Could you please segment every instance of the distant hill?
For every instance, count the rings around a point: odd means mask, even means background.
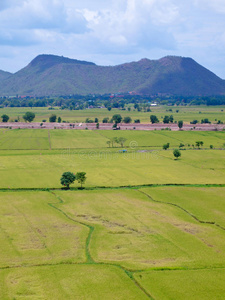
[[[0,74],[0,95],[22,95],[45,96],[49,95],[90,94],[123,93],[133,92],[139,94],[149,94],[147,95],[163,94],[191,96],[204,95],[218,95],[225,94],[225,81],[220,78],[190,58],[186,58],[173,56],[169,56],[156,60],[143,59],[137,62],[127,63],[115,66],[98,66],[91,62],[81,61],[53,55],[39,55],[24,68],[14,74],[6,76],[3,71]]]
[[[0,81],[5,79],[9,78],[9,76],[13,75],[11,73],[0,70]]]

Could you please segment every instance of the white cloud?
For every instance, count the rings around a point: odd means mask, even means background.
[[[191,56],[204,65],[212,67],[214,62],[215,72],[225,78],[225,61],[223,66],[225,39],[225,0],[103,0],[85,0],[81,1],[67,0],[0,0],[0,42],[1,46],[0,57],[0,68],[8,69],[6,64],[10,62],[5,58],[4,51],[10,53],[15,59],[14,69],[23,67],[25,61],[29,62],[35,56],[41,53],[52,53],[101,63],[116,64],[127,61],[139,59],[144,56],[150,58],[159,58],[164,55],[170,54],[185,56]]]

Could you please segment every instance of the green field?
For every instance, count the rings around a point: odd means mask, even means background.
[[[88,191],[60,191],[48,192],[40,191],[0,192],[1,213],[0,222],[1,231],[0,242],[1,255],[0,270],[1,299],[61,299],[97,299],[102,298],[115,299],[189,299],[222,299],[224,291],[225,230],[215,224],[222,224],[225,215],[224,196],[225,188],[167,187],[154,187],[135,189],[112,189]],[[207,198],[207,204],[211,202],[215,203],[214,211],[220,211],[221,215],[212,212],[202,199]],[[177,200],[188,191],[186,202]],[[175,199],[176,206],[172,205],[171,199]],[[217,281],[216,288],[212,285]],[[195,203],[193,210],[191,203]]]
[[[84,299],[122,299],[183,299],[224,299],[225,261],[225,154],[224,148],[225,132],[212,132],[132,131],[47,130],[40,129],[0,130],[0,299]],[[60,177],[64,171],[78,172],[83,170],[88,174],[84,189],[77,189],[80,185],[76,182],[71,186],[71,190],[61,190]],[[128,149],[126,153],[119,152],[121,146],[109,147],[106,142],[116,136],[127,138],[123,149]],[[180,143],[186,144],[178,160],[174,159],[172,150],[178,147]],[[205,144],[199,149],[191,146],[199,139]],[[162,144],[170,142],[170,150],[162,150]],[[212,144],[215,149],[208,149]]]
[[[207,131],[203,132],[181,131],[134,131],[130,130],[124,131],[102,130],[66,130],[26,129],[16,129],[12,130],[8,129],[0,129],[0,156],[1,154],[1,150],[13,150],[32,150],[77,149],[108,149],[113,150],[111,145],[107,145],[107,141],[115,137],[124,137],[126,140],[124,144],[124,147],[132,150],[149,148],[152,149],[162,149],[163,144],[170,143],[171,148],[179,147],[180,143],[184,143],[186,150],[194,147],[191,145],[195,145],[196,141],[203,141],[203,148],[209,148],[211,144],[215,148],[224,148],[225,138],[225,131],[213,132]],[[114,148],[122,147],[120,144],[114,143]]]
[[[0,115],[5,114],[9,115],[11,121],[13,121],[19,117],[21,122],[23,121],[22,116],[28,111],[33,111],[36,115],[35,122],[42,122],[42,120],[48,121],[51,114],[53,113],[62,118],[62,120],[69,122],[85,122],[86,118],[94,119],[98,118],[101,123],[103,118],[107,117],[111,118],[115,114],[119,113],[123,118],[127,116],[131,117],[133,121],[136,119],[140,119],[141,123],[150,123],[150,115],[152,114],[156,115],[161,122],[165,115],[174,115],[174,121],[182,120],[187,123],[196,119],[200,122],[203,119],[208,118],[212,123],[216,123],[219,120],[225,123],[225,106],[180,106],[176,107],[166,106],[159,106],[157,107],[152,107],[150,112],[139,112],[136,110],[127,111],[129,110],[121,110],[114,108],[110,111],[106,109],[96,109],[74,110],[61,110],[57,108],[53,110],[49,110],[48,108],[32,108],[27,107],[17,108],[0,108]],[[176,110],[180,110],[177,114]],[[172,109],[172,111],[168,110]]]

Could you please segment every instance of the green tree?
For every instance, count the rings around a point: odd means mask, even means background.
[[[179,148],[183,148],[185,145],[182,143],[180,143]]]
[[[170,144],[171,143],[168,143],[163,145],[163,149],[166,150],[169,148]]]
[[[128,116],[126,117],[124,117],[123,122],[127,124],[130,123],[131,123],[132,119]]]
[[[79,184],[80,183],[81,184],[81,188],[82,188],[82,184],[84,184],[87,178],[86,177],[86,172],[77,172],[76,174],[76,178]]]
[[[70,188],[70,184],[74,183],[74,182],[76,178],[75,174],[71,172],[64,172],[62,175],[61,179],[60,180],[61,184],[67,188],[68,189]]]
[[[203,141],[196,141],[196,145],[199,149],[201,145],[202,147],[204,143]]]
[[[58,123],[61,123],[62,120],[61,117],[58,117],[58,121],[57,119]]]
[[[35,113],[31,112],[26,112],[24,116],[23,115],[23,119],[26,121],[24,122],[32,122],[33,121],[35,117]]]
[[[178,126],[180,130],[183,126],[183,121],[181,119],[179,122],[178,120]]]
[[[2,122],[8,122],[9,118],[9,116],[5,114],[4,114],[0,117],[2,118]]]
[[[107,117],[106,116],[103,120],[103,123],[108,123],[109,122],[109,118]]]
[[[123,137],[119,137],[117,140],[117,143],[120,143],[121,147],[123,147],[125,142],[126,142],[127,139]]]
[[[56,122],[57,116],[54,114],[52,114],[49,118],[49,122]]]
[[[176,159],[179,159],[177,158],[181,156],[181,154],[180,150],[176,149],[174,149],[173,154]]]
[[[122,119],[121,115],[119,114],[115,114],[115,116],[114,114],[112,118],[115,123],[116,124],[121,123]]]
[[[164,124],[168,124],[170,121],[170,117],[166,115],[165,117],[164,115],[163,122]]]
[[[114,137],[111,139],[112,147],[114,147],[114,143],[118,143],[118,138],[116,137]]]
[[[96,123],[96,129],[99,129],[99,123]]]
[[[174,120],[173,115],[170,115],[169,118],[169,122],[172,123],[173,123]]]
[[[109,140],[106,142],[109,147],[110,147],[111,143],[111,141]]]
[[[98,118],[95,118],[94,122],[97,123],[98,123]]]
[[[160,122],[159,121],[158,119],[157,116],[154,115],[150,115],[150,120],[152,124]]]
[[[200,148],[200,141],[196,141],[196,143],[195,141],[196,147]]]

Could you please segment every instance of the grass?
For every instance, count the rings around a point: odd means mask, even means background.
[[[0,133],[0,150],[8,150],[6,149],[14,150],[18,149],[19,150],[24,150],[43,149],[49,149],[48,132],[45,130],[37,130],[33,129],[27,130],[18,129],[14,130],[9,130],[5,129],[7,130],[1,130]]]
[[[0,224],[1,229],[0,234],[0,245],[1,250],[0,263],[0,267],[13,266],[18,266],[30,264],[59,263],[64,261],[85,262],[85,250],[83,245],[88,231],[85,227],[71,221],[57,211],[51,208],[48,204],[50,202],[52,203],[57,202],[51,194],[46,192],[4,192],[0,194],[1,211]]]
[[[150,201],[148,197],[138,191],[132,190],[105,190],[107,191],[59,192],[55,192],[65,201],[61,209],[73,218],[91,225],[95,227],[90,245],[90,251],[95,262],[118,263],[129,269],[140,269],[152,267],[169,267],[205,266],[211,264],[223,266],[225,245],[224,238],[225,232],[214,226],[198,222],[185,212],[177,207],[172,206],[167,204]],[[218,188],[221,195],[224,193],[224,188]],[[198,197],[194,197],[196,202]]]
[[[199,120],[207,118],[213,123],[215,123],[219,120],[225,122],[225,106],[181,106],[177,107],[165,106],[160,106],[156,107],[152,107],[150,112],[141,112],[130,110],[132,111],[124,111],[113,108],[110,112],[106,109],[100,109],[72,110],[61,110],[57,108],[54,110],[50,110],[47,108],[32,108],[27,107],[23,108],[0,108],[0,115],[5,114],[9,115],[10,119],[13,120],[19,117],[21,121],[23,121],[22,117],[27,111],[31,111],[35,113],[36,117],[34,121],[40,122],[44,119],[48,121],[49,120],[49,116],[53,113],[62,118],[62,120],[70,122],[85,122],[86,118],[89,118],[93,120],[97,117],[101,123],[103,118],[107,117],[111,118],[113,115],[118,113],[122,115],[122,117],[130,116],[134,122],[135,119],[140,119],[142,123],[150,123],[150,115],[152,114],[156,115],[161,122],[162,122],[164,115],[174,115],[174,121],[182,120],[187,123],[189,123],[195,119]],[[179,110],[178,114],[175,110]],[[172,111],[168,110],[172,109]]]
[[[182,141],[186,145],[202,139],[206,148],[211,144],[220,149],[224,141],[224,132],[168,132],[114,131],[32,130],[0,130],[0,135],[0,295],[0,299],[173,299],[223,299],[225,295],[224,284],[225,238],[225,188],[218,185],[225,185],[224,150],[184,150],[180,159],[174,160],[172,149],[166,151],[159,149],[165,142],[170,142],[171,148],[177,147]],[[61,190],[60,177],[64,171],[83,171],[87,172],[86,190]],[[126,146],[128,153],[119,153],[119,148],[107,148],[106,140],[116,136],[127,137]],[[80,184],[76,183],[72,186],[77,188]],[[159,185],[172,184],[174,186],[161,186]],[[150,184],[157,186],[143,187]],[[175,186],[179,184],[190,186]]]
[[[211,144],[215,148],[222,148],[225,140],[225,132],[205,132],[179,131],[175,132],[171,131],[125,131],[99,130],[90,131],[86,130],[50,130],[48,131],[44,129],[20,129],[12,130],[7,129],[3,130],[0,130],[0,150],[7,150],[11,151],[16,150],[41,150],[74,149],[105,149],[112,151],[113,147],[107,145],[107,141],[115,137],[123,137],[127,139],[123,146],[128,149],[162,149],[163,144],[170,143],[170,147],[179,147],[180,143],[184,144],[186,148],[192,148],[193,143],[195,145],[196,141],[203,141],[204,143],[203,148],[209,148]],[[122,147],[118,144],[114,143],[114,148]]]
[[[62,150],[61,152],[53,152],[52,156],[49,152],[36,154],[27,152],[23,155],[6,155],[0,156],[0,188],[60,188],[60,178],[63,172],[68,171],[76,172],[84,170],[87,174],[87,179],[85,186],[89,187],[102,186],[112,187],[121,186],[151,184],[225,184],[225,169],[221,162],[224,158],[224,152],[217,150],[182,151],[182,155],[179,160],[175,160],[171,151],[158,151],[140,153],[136,152],[127,153],[96,151],[83,151],[73,154],[73,151],[70,152]],[[78,187],[77,183],[73,186]]]
[[[98,265],[94,266],[90,265],[62,265],[58,266],[50,266],[13,269],[0,271],[0,279],[1,299],[75,299],[84,300],[89,299],[93,300],[106,299],[116,299],[120,300],[131,299],[135,300],[136,299],[144,300],[149,298],[136,286],[135,286],[122,270],[113,266],[104,266]]]
[[[213,222],[225,229],[225,197],[224,199],[225,192],[224,188],[204,188],[184,187],[160,187],[156,188],[151,188],[149,189],[145,188],[142,190],[148,193],[156,200],[165,203],[171,203],[182,207],[195,216],[200,220],[204,222]]]
[[[46,192],[42,191],[0,191],[0,226],[1,230],[0,239],[0,294],[2,299],[15,299],[37,298],[58,299],[62,298],[69,299],[75,295],[77,299],[131,299],[148,299],[152,295],[154,299],[163,299],[162,296],[180,299],[185,291],[182,286],[186,280],[193,289],[186,295],[192,295],[193,291],[198,288],[199,281],[203,287],[198,290],[199,300],[203,293],[203,289],[213,293],[213,283],[224,275],[217,272],[205,272],[209,269],[224,268],[225,238],[225,230],[212,223],[208,224],[199,221],[213,221],[221,225],[224,219],[224,194],[225,188],[167,187],[150,187],[152,188],[63,191]],[[205,285],[201,278],[195,281],[191,281],[189,273],[194,269],[201,269],[199,273],[206,281],[210,280],[210,285]],[[219,296],[223,291],[223,286],[220,278],[219,285],[214,292]],[[179,288],[172,284],[175,279],[180,282]],[[182,270],[183,276],[175,277]],[[158,287],[164,282],[163,289]],[[169,269],[179,271],[165,271]],[[157,272],[153,269],[163,270]],[[214,207],[213,212],[209,207]],[[219,209],[221,214],[216,213]]]
[[[225,291],[224,283],[225,273],[225,269],[208,269],[203,270],[191,270],[159,271],[151,271],[143,273],[139,273],[135,274],[135,278],[145,287],[145,289],[150,291],[152,296],[156,299],[165,300],[169,299],[186,300],[192,299],[199,300],[204,300],[213,299],[220,300],[224,299]]]

